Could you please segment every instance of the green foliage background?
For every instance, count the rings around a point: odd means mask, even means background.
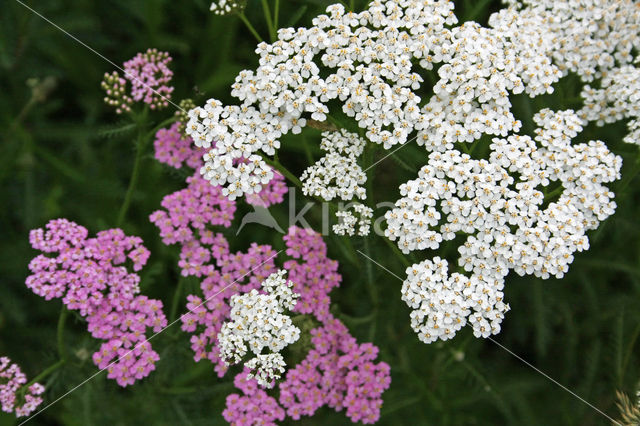
[[[114,226],[125,193],[135,155],[131,128],[102,103],[101,77],[114,67],[13,0],[1,0],[0,5],[0,313],[0,354],[9,355],[32,378],[57,359],[56,329],[61,301],[46,302],[24,287],[28,263],[35,253],[28,245],[28,231],[60,216],[87,226],[91,233]],[[604,425],[607,419],[487,339],[478,341],[466,329],[450,342],[422,345],[409,327],[409,310],[400,299],[401,281],[354,253],[360,249],[402,278],[406,266],[382,238],[354,239],[351,248],[338,238],[327,238],[331,257],[340,260],[344,283],[332,293],[335,310],[360,341],[372,341],[381,348],[380,359],[392,365],[392,386],[385,394],[380,425]],[[623,178],[613,186],[619,209],[590,236],[591,250],[577,255],[569,274],[561,281],[509,275],[505,292],[511,309],[496,340],[615,418],[615,389],[632,393],[640,377],[637,337],[640,332],[640,266],[639,148],[620,143],[626,127],[622,123],[603,128],[587,127],[579,140],[600,139],[624,159]],[[151,46],[173,54],[174,100],[191,97],[199,104],[210,96],[230,102],[229,87],[239,70],[256,67],[255,40],[237,17],[212,16],[206,0],[110,0],[28,1],[29,5],[118,65]],[[232,391],[231,374],[221,382],[208,362],[193,363],[187,336],[176,325],[152,341],[162,357],[155,372],[140,383],[123,390],[103,374],[88,382],[34,419],[31,424],[100,425],[220,425],[225,396]],[[178,281],[177,248],[163,246],[148,217],[165,195],[183,187],[186,175],[157,163],[148,144],[141,176],[123,230],[142,237],[153,254],[142,274],[142,292],[163,300],[168,311]],[[72,361],[46,379],[45,404],[54,400],[97,371],[89,356],[100,344],[89,336],[82,321],[71,315],[63,339]],[[398,184],[414,176],[427,155],[413,144],[372,169],[373,202],[396,199]],[[556,109],[580,107],[578,79],[569,76],[556,85],[556,93],[531,100],[522,96],[513,97],[514,108],[525,132],[532,132],[532,113],[546,106]],[[285,139],[279,161],[299,175],[311,157],[319,158],[317,130],[305,130],[303,136],[312,148],[306,152],[299,136]],[[329,0],[281,0],[280,26],[306,25],[329,4]],[[250,224],[236,237],[229,233],[232,249],[245,249],[252,240],[282,248],[281,235]],[[500,3],[489,0],[456,1],[460,19],[484,22]],[[322,408],[314,417],[301,420],[301,424],[350,424],[344,415]],[[263,37],[268,37],[259,0],[249,0],[246,15]],[[321,223],[318,205],[306,218],[316,227]],[[172,108],[154,114],[155,124],[173,114]],[[285,224],[285,205],[273,209],[276,218]],[[32,85],[49,89],[41,98],[33,97]],[[15,417],[1,413],[0,425],[15,424]],[[381,149],[367,153],[369,163],[385,155]],[[428,257],[430,253],[407,257],[412,262]],[[354,1],[356,10],[363,8],[366,0]],[[186,282],[187,290],[198,288],[195,281]],[[179,307],[184,311],[184,292]]]

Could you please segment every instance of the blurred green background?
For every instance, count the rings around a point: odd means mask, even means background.
[[[31,379],[57,359],[56,330],[61,301],[46,302],[24,286],[29,260],[36,254],[28,245],[28,230],[43,226],[50,218],[65,217],[87,227],[91,234],[114,226],[126,190],[134,158],[133,133],[127,130],[127,122],[103,104],[100,80],[113,66],[13,0],[1,0],[0,5],[0,301],[0,354],[13,358]],[[616,419],[615,390],[633,394],[640,375],[637,339],[640,329],[640,197],[638,147],[620,143],[625,130],[624,122],[603,128],[587,127],[579,140],[600,139],[624,159],[623,178],[613,186],[619,210],[590,235],[591,249],[578,255],[564,280],[508,276],[505,293],[511,309],[496,340]],[[381,348],[379,359],[391,364],[392,384],[385,394],[380,425],[605,425],[609,420],[488,340],[476,340],[467,329],[450,342],[422,345],[409,327],[409,310],[400,298],[401,281],[346,248],[340,238],[327,238],[330,256],[341,261],[342,285],[332,293],[334,308],[360,342],[371,341]],[[26,3],[118,65],[151,46],[172,54],[174,101],[189,97],[200,104],[210,96],[230,102],[229,87],[238,71],[256,66],[255,40],[236,16],[217,17],[209,12],[207,0],[113,0],[108,2],[39,0]],[[152,341],[161,358],[156,371],[136,385],[123,389],[101,374],[36,417],[30,424],[101,425],[207,425],[224,423],[221,413],[226,395],[233,390],[231,374],[219,381],[208,362],[194,363],[187,336],[176,325]],[[123,228],[127,233],[141,236],[153,254],[142,274],[142,291],[169,306],[178,281],[177,248],[163,245],[148,217],[164,196],[183,187],[186,175],[155,162],[150,144],[142,165],[142,175]],[[97,371],[89,356],[100,344],[89,336],[84,324],[75,318],[68,321],[64,339],[72,361],[46,379],[45,404],[54,400]],[[415,144],[380,163],[369,178],[374,202],[396,200],[398,184],[415,176],[426,155]],[[513,97],[514,110],[528,133],[532,130],[531,112],[544,108],[580,108],[578,79],[568,76],[556,85],[556,94],[530,100],[522,96]],[[305,26],[331,2],[327,0],[281,0],[279,26]],[[303,134],[313,148],[307,153],[297,138],[285,138],[279,160],[299,176],[309,156],[319,159],[319,132],[311,129]],[[406,268],[382,238],[353,238],[353,249],[362,250],[401,277]],[[256,225],[249,225],[235,238],[235,231],[226,231],[234,250],[244,249],[253,241],[283,247],[280,235]],[[457,17],[484,23],[499,1],[456,1]],[[322,408],[314,417],[301,420],[299,424],[350,424],[344,414]],[[249,0],[246,15],[263,37],[269,38],[259,0]],[[306,217],[315,228],[321,223],[318,205]],[[272,209],[280,223],[285,223],[286,205]],[[152,116],[156,124],[175,112],[169,108]],[[1,413],[0,425],[15,424],[15,417]],[[381,149],[368,153],[370,162],[385,155]],[[423,253],[408,258],[412,263],[432,255]],[[249,209],[240,203],[236,219]],[[194,279],[186,284],[194,293],[198,284]],[[361,10],[367,1],[357,0],[354,9]]]

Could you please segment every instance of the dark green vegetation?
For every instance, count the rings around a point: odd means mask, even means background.
[[[135,158],[133,126],[102,103],[101,76],[114,67],[13,0],[0,2],[0,318],[0,355],[9,355],[32,378],[58,360],[57,325],[61,301],[46,302],[26,289],[27,264],[34,255],[28,244],[28,231],[62,216],[86,226],[92,233],[115,226]],[[624,159],[623,178],[613,186],[618,212],[590,234],[591,250],[577,255],[569,274],[562,280],[543,280],[511,274],[506,281],[506,299],[512,307],[496,340],[613,417],[617,417],[615,390],[633,393],[640,377],[638,338],[640,331],[640,188],[638,147],[622,144],[623,123],[604,128],[588,127],[579,140],[600,139]],[[605,425],[607,419],[487,339],[478,341],[466,329],[450,342],[427,345],[420,343],[409,326],[409,310],[400,299],[401,281],[343,246],[341,239],[327,238],[331,257],[340,260],[343,285],[332,293],[335,309],[360,341],[371,341],[381,348],[380,359],[392,365],[392,384],[386,395],[380,424],[399,425]],[[151,46],[172,53],[176,102],[189,96],[199,104],[209,96],[230,102],[229,87],[239,70],[256,67],[255,39],[236,16],[214,17],[205,0],[114,0],[106,2],[42,0],[28,4],[118,65]],[[223,423],[221,413],[226,395],[232,391],[231,376],[220,382],[208,362],[194,363],[187,338],[177,324],[152,341],[161,358],[156,371],[140,383],[123,390],[103,374],[95,378],[33,420],[32,424],[105,425],[206,425]],[[140,235],[153,254],[142,272],[142,292],[163,300],[168,313],[179,278],[176,247],[165,247],[147,216],[158,207],[163,196],[183,187],[185,175],[157,163],[148,144],[139,180],[123,228],[128,235]],[[100,344],[90,337],[83,322],[70,314],[63,339],[69,362],[44,380],[46,405],[97,371],[89,356]],[[398,184],[414,176],[425,155],[421,147],[409,146],[373,169],[374,202],[396,199]],[[512,99],[524,131],[532,130],[531,111],[580,107],[579,84],[570,75],[557,85],[555,94],[532,100],[520,95]],[[281,0],[279,25],[306,25],[331,2],[327,0]],[[353,245],[402,277],[406,267],[382,239],[373,235],[367,240],[353,239]],[[233,249],[244,250],[253,240],[282,248],[281,237],[268,229],[249,225],[235,238],[235,230],[227,232]],[[297,137],[285,138],[279,160],[297,175],[307,166],[304,147]],[[498,2],[468,0],[456,8],[461,19],[485,20]],[[259,0],[250,0],[245,14],[264,38],[269,38]],[[325,409],[300,424],[349,424],[344,414]],[[309,155],[319,158],[318,132],[310,129],[303,133],[312,148]],[[171,107],[152,115],[156,125],[175,112]],[[306,216],[312,225],[319,225],[320,210],[319,206]],[[285,223],[286,206],[274,207],[275,217]],[[14,424],[15,417],[1,413],[0,424]],[[365,156],[370,162],[385,155],[380,149]],[[422,253],[406,259],[417,262],[428,254]],[[198,288],[195,281],[186,281],[186,290]],[[365,0],[357,0],[355,9],[364,7]]]

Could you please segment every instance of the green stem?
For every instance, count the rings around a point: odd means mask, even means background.
[[[306,136],[302,135],[301,136],[305,152],[306,157],[309,164],[310,165],[314,164],[314,160],[312,152]]]
[[[155,136],[156,132],[161,129],[170,124],[172,124],[179,119],[179,117],[175,115],[161,122],[148,132],[147,133],[146,137],[149,138]]]
[[[296,176],[280,163],[276,160],[269,159],[267,156],[261,155],[264,161],[271,166],[275,168],[287,178],[293,182],[298,187],[302,188],[302,183]]]
[[[377,289],[373,280],[372,262],[368,258],[366,261],[366,267],[365,265],[367,279],[366,280],[370,298],[373,306],[376,313],[378,308],[379,300]],[[364,238],[364,251],[367,257],[371,257],[370,251],[369,240],[368,238]]]
[[[119,212],[116,224],[116,227],[121,227],[124,221],[125,217],[130,205],[132,196],[139,179],[141,164],[147,141],[150,139],[146,137],[144,130],[144,117],[138,124],[139,131],[138,132],[138,137],[136,143],[136,154],[132,173],[127,191],[122,205]]]
[[[262,38],[244,14],[243,12],[237,12],[238,17],[242,20],[245,25],[253,35],[259,43],[263,42]]]
[[[179,302],[184,286],[185,277],[181,276],[179,280],[173,297],[172,304],[169,317],[173,323],[175,321]]]
[[[271,15],[271,14],[267,0],[262,0],[262,6],[267,26],[268,26],[270,37],[272,42],[276,42],[276,32]]]
[[[274,13],[274,28],[276,29],[276,33],[278,28],[279,12],[280,0],[275,0]]]
[[[384,236],[380,236],[391,249],[392,253],[398,258],[405,267],[407,267],[411,266],[411,262],[404,256],[395,243],[390,240],[386,237]]]
[[[62,361],[67,360],[66,349],[64,343],[64,331],[66,320],[68,313],[67,309],[63,306],[59,316],[58,324],[57,329],[57,344],[59,355]]]
[[[25,389],[34,384],[41,381],[52,373],[59,369],[62,365],[64,365],[66,361],[62,359],[61,359],[47,368],[35,377],[28,383],[23,387]]]

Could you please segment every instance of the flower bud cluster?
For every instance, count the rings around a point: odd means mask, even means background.
[[[101,86],[106,93],[105,103],[116,108],[116,113],[130,112],[134,102],[142,102],[148,105],[150,109],[157,109],[166,107],[169,103],[174,88],[169,85],[173,75],[168,66],[172,59],[167,52],[162,52],[155,49],[149,49],[143,53],[139,53],[133,58],[123,64],[124,78],[116,71],[105,74]],[[132,85],[129,90],[127,81]]]
[[[127,90],[127,81],[123,78],[119,76],[118,72],[115,71],[110,74],[106,72],[100,85],[106,93],[104,100],[106,104],[115,108],[118,115],[124,112],[130,112],[133,101]]]
[[[180,101],[178,107],[179,107],[175,114],[178,118],[178,124],[179,122],[178,131],[181,135],[185,133],[186,125],[189,119],[188,111],[196,107],[196,106],[193,100],[189,98],[185,98]]]

